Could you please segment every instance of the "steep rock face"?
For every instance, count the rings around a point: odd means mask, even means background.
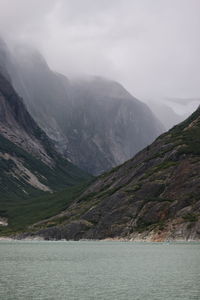
[[[9,81],[0,72],[0,171],[0,199],[1,205],[9,199],[13,201],[14,199],[18,200],[22,198],[30,198],[42,192],[52,192],[61,188],[78,183],[84,178],[87,178],[88,175],[74,166],[58,153],[55,149],[53,144],[42,130],[38,126],[27,111],[22,101],[16,93]]]
[[[3,136],[22,148],[27,151],[30,152],[45,162],[51,163],[51,158],[47,154],[43,144],[41,140],[37,138],[37,130],[39,134],[39,129],[37,125],[26,110],[22,101],[18,96],[12,87],[9,81],[0,73],[0,131]]]
[[[111,238],[144,239],[153,241],[174,240],[200,240],[200,234],[200,119],[200,107],[194,114],[185,121],[159,137],[155,142],[136,155],[135,157],[119,167],[115,168],[99,177],[67,210],[52,218],[34,225],[29,231],[28,236],[32,235],[41,236],[46,239],[59,239],[63,238],[70,239],[100,239]]]
[[[56,143],[58,149],[72,162],[90,173],[99,174],[112,167],[122,163],[154,140],[163,130],[161,123],[155,118],[147,106],[132,96],[118,83],[104,79],[96,77],[89,80],[81,80],[71,81],[65,77],[50,70],[47,64],[42,56],[36,52],[30,49],[21,48],[12,56],[16,67],[10,66],[10,75],[14,85],[20,95],[25,99],[25,103],[30,113],[41,127]],[[17,73],[15,70],[17,65]]]
[[[71,91],[70,98],[72,102],[71,108],[68,113],[64,131],[66,132],[69,142],[69,153],[72,161],[81,167],[97,174],[102,172],[112,167],[120,164],[131,157],[157,137],[161,131],[161,125],[154,117],[146,105],[141,102],[130,95],[119,83],[106,80],[102,78],[96,77],[89,81],[81,81],[71,82]]]

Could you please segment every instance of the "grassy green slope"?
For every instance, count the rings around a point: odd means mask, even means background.
[[[161,233],[166,229],[166,234],[170,235],[170,231],[167,232],[167,224],[179,218],[174,230],[181,228],[186,231],[183,235],[192,234],[192,230],[195,232],[199,216],[198,206],[199,200],[199,174],[200,134],[200,110],[198,109],[191,117],[160,137],[152,144],[126,163],[98,177],[92,185],[87,189],[89,183],[69,188],[55,194],[33,199],[27,204],[24,200],[21,204],[21,208],[12,206],[9,212],[12,221],[7,229],[1,229],[1,235],[6,235],[21,231],[35,231],[46,228],[47,237],[54,238],[48,233],[49,227],[56,226],[57,233],[66,226],[66,232],[62,233],[65,238],[69,238],[67,228],[73,226],[73,222],[80,222],[80,232],[83,238],[100,238],[129,235],[136,233],[147,232],[153,228]],[[47,219],[57,213],[58,215],[53,218],[28,229],[27,227],[41,220]],[[190,207],[190,214],[181,210]],[[187,220],[190,227],[183,229]],[[71,205],[75,199],[79,199],[75,204]],[[142,209],[137,210],[140,203]],[[132,218],[136,220],[132,225]],[[64,210],[64,214],[58,213]],[[166,212],[160,215],[162,211]]]
[[[33,223],[56,214],[67,207],[67,206],[74,198],[78,196],[87,183],[92,177],[70,163],[58,155],[56,158],[56,153],[54,153],[54,158],[55,166],[53,167],[48,166],[41,161],[0,135],[0,153],[4,154],[6,153],[18,159],[23,162],[23,165],[35,175],[36,175],[40,182],[50,187],[53,192],[54,193],[44,192],[28,184],[24,177],[20,177],[18,178],[11,175],[12,170],[16,167],[15,163],[12,159],[7,160],[0,156],[0,217],[4,217],[8,218],[9,226],[5,227],[0,226],[0,235],[7,235],[14,232],[19,231]]]
[[[0,71],[0,217],[8,218],[9,227],[5,229],[0,226],[3,231],[16,229],[17,230],[36,221],[58,212],[69,202],[73,195],[79,191],[79,187],[72,187],[90,179],[92,177],[72,164],[60,154],[56,150],[52,142],[39,127],[28,112],[21,98],[19,97],[6,77]],[[64,189],[64,192],[58,192]]]
[[[3,217],[7,217],[9,221],[9,226],[5,227],[0,227],[0,236],[7,236],[14,233],[22,231],[30,225],[41,220],[43,220],[52,216],[67,208],[71,204],[73,200],[81,194],[85,189],[88,184],[88,181],[85,181],[80,184],[75,186],[69,187],[61,191],[56,192],[52,194],[47,193],[44,195],[38,197],[26,199],[22,199],[17,201],[3,202],[1,203],[0,214]]]

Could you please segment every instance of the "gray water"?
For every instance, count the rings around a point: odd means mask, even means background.
[[[0,299],[5,300],[52,299],[80,299],[87,300],[92,299],[127,300],[131,299],[138,300],[147,300],[168,299],[173,300],[180,299],[184,300],[193,299],[200,299],[200,244],[191,243],[145,243],[123,242],[56,242],[32,241],[30,242],[0,241]]]

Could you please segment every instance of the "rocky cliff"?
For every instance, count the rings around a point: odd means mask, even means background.
[[[155,118],[147,106],[128,93],[119,83],[97,77],[92,78],[85,80],[70,80],[60,74],[53,72],[49,67],[42,56],[36,51],[24,47],[20,47],[11,54],[13,63],[9,63],[9,73],[12,79],[13,84],[18,92],[24,99],[26,106],[33,117],[50,138],[54,140],[57,147],[70,161],[88,172],[96,175],[117,165],[132,157],[136,153],[154,140],[163,130],[161,123]]]
[[[56,151],[53,144],[42,130],[38,126],[27,111],[23,102],[16,93],[9,81],[0,72],[0,167],[1,171],[0,176],[0,187],[1,203],[7,199],[22,198],[30,198],[40,192],[52,192],[61,188],[78,183],[87,176],[84,172],[80,170],[65,159]]]
[[[139,153],[132,159],[97,178],[95,182],[89,186],[83,194],[66,210],[54,217],[34,225],[28,230],[30,232],[21,236],[40,236],[46,239],[93,239],[122,238],[136,240],[141,239],[155,241],[174,240],[200,240],[200,234],[200,119],[200,107],[196,112],[191,115],[187,120],[176,126],[166,133],[162,135],[152,144]]]

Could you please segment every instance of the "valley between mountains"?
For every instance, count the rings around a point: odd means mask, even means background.
[[[153,143],[124,164],[100,176],[65,210],[56,216],[30,226],[28,233],[22,234],[22,237],[32,237],[37,236],[46,239],[105,239],[109,238],[116,239],[144,240],[155,241],[178,240],[200,240],[200,234],[200,114],[200,107],[194,114],[185,121],[168,132],[162,135]]]
[[[27,238],[39,238],[47,240],[114,239],[159,241],[174,240],[200,240],[200,107],[189,118],[164,133],[164,128],[146,105],[134,97],[118,83],[104,78],[96,77],[85,80],[71,80],[62,75],[52,71],[39,53],[30,49],[20,49],[14,53],[8,49],[4,42],[0,40],[0,236],[20,239]]]

